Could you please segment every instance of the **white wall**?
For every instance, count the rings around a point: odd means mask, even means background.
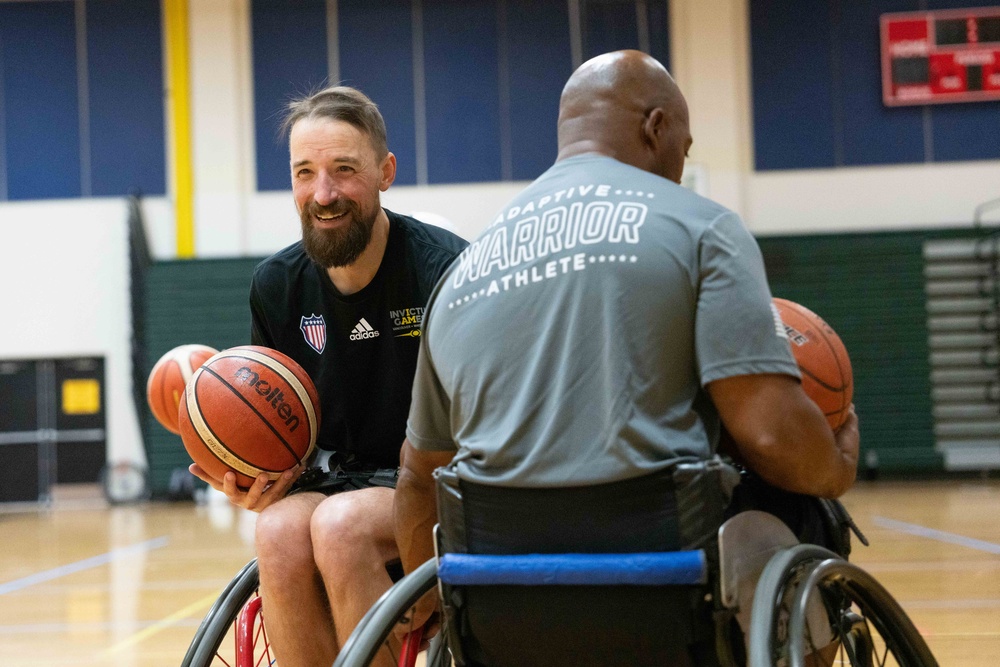
[[[754,173],[753,164],[747,0],[671,0],[672,69],[690,104],[694,139],[691,159],[698,164],[708,195],[742,214],[756,233],[798,233],[889,229],[970,224],[975,206],[1000,195],[1000,161]],[[0,333],[0,357],[17,357],[101,354],[107,357],[110,456],[141,460],[142,453],[130,391],[128,285],[125,206],[120,200],[1,203],[0,284],[5,285]],[[299,225],[289,192],[255,193],[249,14],[249,0],[190,0],[189,5],[196,244],[199,257],[263,255],[297,240]],[[384,205],[399,212],[428,211],[449,218],[462,236],[473,238],[523,183],[393,187],[383,196]],[[170,198],[153,198],[144,203],[154,256],[173,257],[176,243]]]
[[[93,199],[85,201],[63,200],[27,204],[11,203],[0,207],[0,226],[3,230],[3,241],[0,245],[0,305],[0,358],[25,358],[75,356],[104,356],[109,457],[113,460],[143,461],[131,387],[129,277],[127,223],[127,206],[123,200]]]

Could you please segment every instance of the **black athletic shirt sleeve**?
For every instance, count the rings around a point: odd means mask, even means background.
[[[254,271],[250,289],[251,343],[279,350],[299,363],[315,383],[320,397],[321,423],[318,446],[358,458],[365,466],[397,467],[400,446],[404,438],[424,310],[432,290],[447,267],[467,244],[463,239],[443,229],[386,210],[391,228],[382,264],[370,284],[357,293],[345,296],[336,291],[325,270],[308,259],[300,241],[261,262]]]

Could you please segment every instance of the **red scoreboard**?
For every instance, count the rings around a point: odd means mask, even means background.
[[[881,39],[881,59],[884,103],[889,106],[918,105],[936,103],[1000,100],[1000,7],[885,14],[880,17]]]

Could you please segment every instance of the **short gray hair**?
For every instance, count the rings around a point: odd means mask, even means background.
[[[305,118],[321,118],[346,122],[360,130],[368,137],[379,159],[384,158],[388,152],[386,126],[377,105],[369,98],[357,89],[346,86],[333,86],[290,102],[280,128],[283,136],[288,134],[297,122]]]

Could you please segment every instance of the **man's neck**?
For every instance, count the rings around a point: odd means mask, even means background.
[[[327,268],[327,272],[334,285],[341,294],[346,295],[354,294],[368,285],[374,277],[381,264],[387,243],[390,227],[388,218],[384,210],[380,208],[373,226],[371,238],[365,249],[361,254],[351,265]]]

